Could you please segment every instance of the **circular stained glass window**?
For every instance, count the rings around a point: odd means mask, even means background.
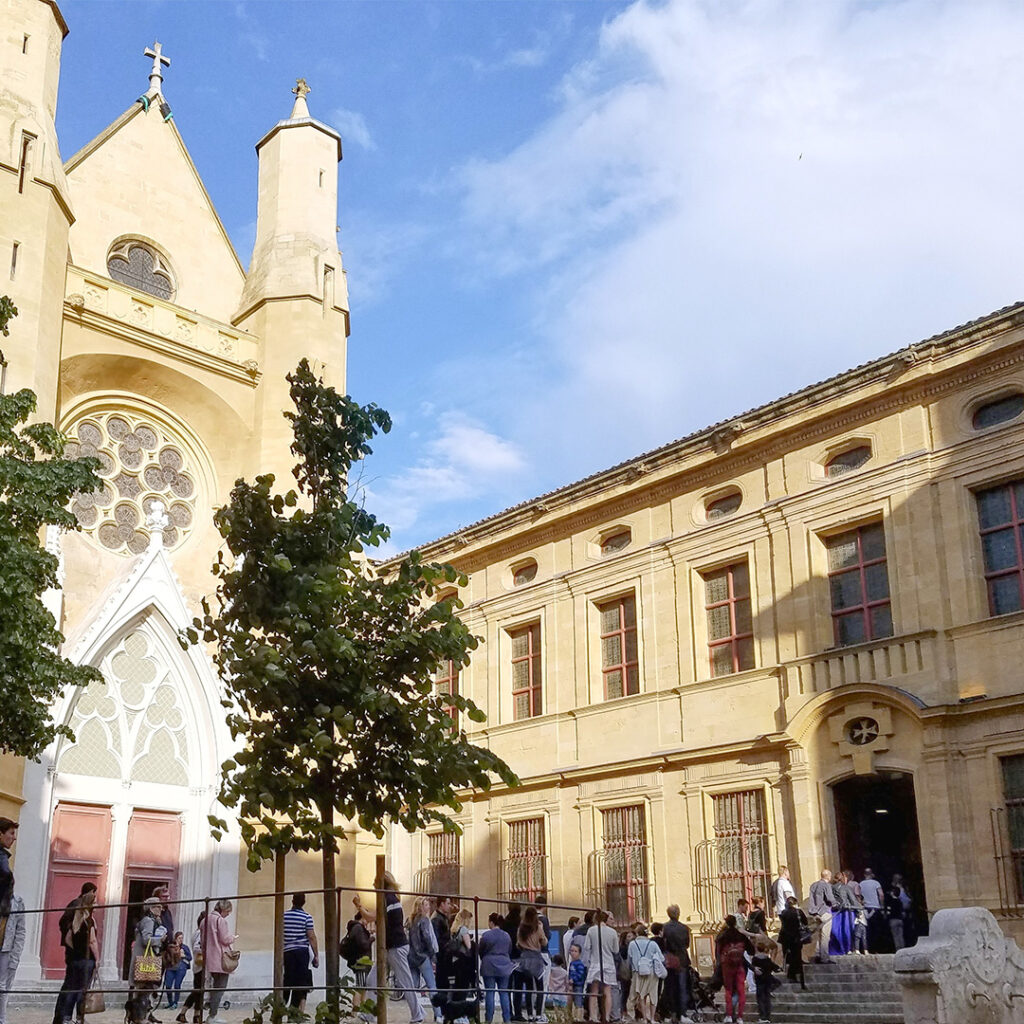
[[[68,429],[69,442],[65,451],[69,457],[92,456],[100,461],[98,473],[103,482],[97,491],[75,495],[72,510],[84,532],[93,536],[106,549],[125,555],[139,554],[147,548],[151,536],[146,520],[156,500],[163,504],[168,520],[163,530],[164,546],[171,548],[183,541],[195,522],[197,492],[196,475],[183,445],[155,422],[129,414],[120,412],[85,416]]]

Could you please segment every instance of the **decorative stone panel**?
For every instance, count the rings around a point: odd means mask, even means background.
[[[895,958],[895,969],[901,984],[906,1024],[1017,1024],[1024,1019],[1024,950],[1004,935],[993,915],[982,907],[939,910],[932,918],[929,935],[920,939],[915,946],[899,951]]]

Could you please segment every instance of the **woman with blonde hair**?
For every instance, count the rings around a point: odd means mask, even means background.
[[[426,989],[432,1009],[437,987],[434,968],[438,951],[438,945],[435,931],[431,923],[432,901],[428,896],[416,899],[409,923],[409,942],[408,961],[412,982],[420,991]]]
[[[635,938],[628,944],[627,953],[631,969],[631,979],[628,1012],[638,1020],[643,1020],[651,1024],[654,1018],[654,1009],[658,1001],[659,978],[667,974],[667,970],[664,966],[664,955],[656,942],[649,937],[647,926],[640,921],[635,927]]]

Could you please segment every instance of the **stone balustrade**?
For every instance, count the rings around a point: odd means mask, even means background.
[[[993,915],[982,907],[939,910],[932,918],[929,935],[919,939],[915,946],[899,951],[895,958],[895,970],[901,985],[905,1024],[1020,1024],[1024,1019],[1024,950],[1004,935]]]

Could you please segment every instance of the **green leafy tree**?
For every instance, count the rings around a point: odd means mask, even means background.
[[[48,524],[71,530],[80,528],[68,508],[73,493],[98,489],[97,460],[90,458],[64,459],[65,438],[48,423],[26,424],[36,409],[36,397],[31,390],[23,389],[11,395],[0,394],[0,624],[0,750],[27,757],[38,757],[57,735],[73,736],[67,727],[53,722],[49,707],[68,685],[84,686],[100,675],[92,666],[76,666],[58,652],[64,639],[42,598],[46,591],[58,584],[58,558],[43,547],[43,531]],[[0,335],[9,336],[9,322],[18,312],[9,298],[0,295]],[[0,368],[7,366],[0,352]]]
[[[251,871],[281,850],[321,850],[324,889],[335,889],[335,853],[347,819],[380,837],[389,821],[414,829],[439,820],[447,830],[458,830],[450,812],[459,808],[458,789],[490,786],[495,776],[512,786],[518,780],[495,753],[469,743],[455,725],[450,706],[478,723],[486,716],[466,696],[436,694],[432,674],[447,660],[463,666],[479,642],[455,613],[456,598],[438,599],[442,592],[466,582],[452,566],[423,562],[415,551],[386,575],[374,568],[364,552],[386,540],[390,531],[354,499],[349,484],[352,467],[371,453],[370,440],[391,427],[388,413],[373,405],[362,407],[323,384],[304,360],[288,378],[295,412],[286,414],[292,425],[297,489],[275,494],[272,474],[235,482],[229,502],[214,517],[230,556],[220,554],[213,570],[218,580],[214,612],[207,603],[186,640],[211,644],[225,690],[229,725],[242,750],[224,765],[219,801],[237,809]],[[338,925],[336,901],[325,898],[326,967],[329,1001],[337,1008]],[[227,823],[214,817],[210,822],[220,835]]]

